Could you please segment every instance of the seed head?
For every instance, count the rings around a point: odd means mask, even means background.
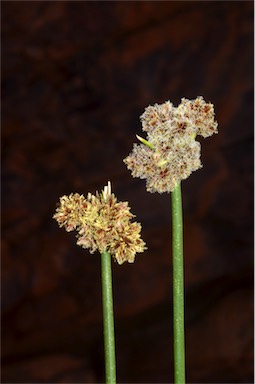
[[[174,107],[172,103],[168,101],[160,105],[148,106],[145,111],[141,116],[142,127],[143,131],[147,132],[147,137],[144,139],[137,135],[137,137],[141,142],[141,144],[134,144],[133,151],[124,161],[127,166],[131,171],[133,177],[138,177],[146,180],[147,191],[160,193],[173,191],[177,183],[185,179],[194,171],[202,167],[200,159],[200,143],[195,140],[197,135],[207,137],[217,132],[217,123],[214,119],[214,109],[212,103],[206,103],[202,97],[199,97],[194,100],[182,99],[179,107]]]
[[[136,252],[142,252],[146,249],[144,241],[140,238],[141,224],[136,222],[130,222],[134,216],[130,211],[129,202],[117,202],[115,195],[111,193],[111,185],[109,181],[108,184],[100,194],[96,191],[96,195],[88,194],[86,199],[77,193],[60,197],[60,204],[53,217],[58,223],[60,227],[65,227],[66,231],[77,230],[77,244],[85,248],[89,249],[90,253],[94,253],[97,249],[100,253],[109,252],[118,263],[121,264],[126,261],[130,262],[134,262]]]

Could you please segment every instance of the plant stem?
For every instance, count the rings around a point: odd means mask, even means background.
[[[173,315],[173,342],[174,364],[174,384],[185,384],[185,347],[184,324],[184,283],[183,260],[183,237],[182,214],[182,200],[180,183],[178,183],[172,193],[172,223],[173,233],[172,237],[173,245]]]
[[[111,255],[107,252],[101,253],[101,264],[102,286],[102,295],[103,311],[104,333],[105,364],[106,384],[116,384],[116,373],[115,350],[114,322],[113,306],[112,285],[111,257]]]

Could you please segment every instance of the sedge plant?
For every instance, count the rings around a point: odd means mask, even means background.
[[[195,139],[199,135],[205,138],[217,132],[217,123],[214,118],[214,109],[213,104],[204,102],[203,97],[198,97],[194,100],[182,99],[178,107],[174,107],[170,101],[152,106],[147,107],[141,117],[142,128],[147,134],[147,138],[137,137],[140,143],[134,145],[133,150],[124,162],[131,171],[133,177],[138,177],[146,180],[146,188],[148,192],[171,193],[172,207],[172,260],[173,282],[173,345],[174,367],[174,384],[182,384],[186,383],[185,360],[185,333],[184,310],[184,285],[183,238],[181,181],[185,179],[194,171],[202,167],[200,156],[200,143]]]
[[[123,264],[126,261],[130,263],[134,262],[136,253],[143,252],[146,248],[145,244],[140,235],[141,229],[141,223],[130,221],[134,216],[130,211],[129,202],[118,202],[116,197],[111,191],[111,185],[109,181],[101,193],[96,192],[96,196],[88,193],[87,198],[77,193],[62,196],[58,207],[53,217],[58,223],[60,227],[64,227],[67,232],[73,231],[77,231],[77,245],[81,246],[86,249],[91,253],[98,251],[101,255],[102,300],[103,312],[104,341],[105,359],[105,380],[107,384],[116,384],[116,378],[115,337],[114,328],[114,320],[111,257],[119,264]]]

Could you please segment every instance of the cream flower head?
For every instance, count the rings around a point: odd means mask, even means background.
[[[66,231],[76,230],[78,232],[77,237],[77,244],[85,248],[89,249],[90,253],[94,253],[97,249],[100,253],[109,252],[118,263],[121,264],[126,261],[133,263],[137,252],[142,252],[146,249],[144,241],[140,238],[141,224],[129,221],[135,216],[131,212],[127,202],[117,202],[115,195],[111,193],[111,185],[109,181],[100,195],[97,191],[96,195],[88,194],[86,199],[77,193],[60,197],[60,205],[57,209],[53,217],[58,223],[60,227],[65,227]]]
[[[195,140],[197,135],[201,135],[205,138],[217,132],[217,123],[214,119],[214,106],[210,103],[206,103],[202,97],[198,97],[194,100],[182,99],[179,107],[174,107],[172,103],[168,101],[160,105],[148,106],[145,110],[141,117],[143,131],[147,132],[147,136],[146,140],[138,137],[142,144],[134,144],[133,151],[124,161],[127,166],[132,172],[132,176],[147,180],[146,183],[147,191],[160,193],[173,191],[177,183],[186,178],[194,171],[202,167],[200,159],[200,143]]]

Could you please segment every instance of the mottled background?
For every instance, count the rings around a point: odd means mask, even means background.
[[[120,383],[168,383],[173,381],[172,344],[171,210],[170,195],[149,194],[145,190],[145,182],[131,177],[122,160],[131,151],[136,132],[142,134],[139,118],[147,105],[162,102],[169,99],[177,106],[181,97],[194,98],[200,95],[214,104],[219,127],[219,135],[201,141],[203,167],[183,183],[185,251],[187,377],[189,383],[253,383],[253,1],[243,1],[88,2],[63,1],[2,1],[2,284],[2,383],[98,383],[104,381],[100,268],[100,257],[75,246],[75,235],[60,229],[52,218],[59,196],[73,192],[86,193],[100,190],[110,179],[118,199],[127,200],[143,226],[142,234],[149,248],[146,252],[137,256],[135,264],[113,265],[118,377]]]

